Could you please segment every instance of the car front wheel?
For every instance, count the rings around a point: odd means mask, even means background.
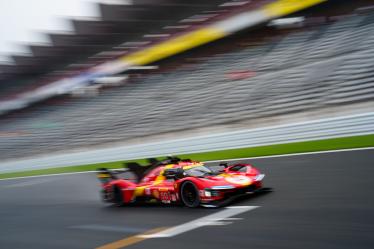
[[[196,207],[198,207],[200,204],[200,200],[199,193],[198,189],[194,183],[189,181],[186,181],[182,183],[180,193],[181,199],[184,205],[191,208]]]

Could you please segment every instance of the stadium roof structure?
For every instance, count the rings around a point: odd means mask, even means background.
[[[0,65],[0,87],[18,86],[17,77],[28,82],[28,78],[33,80],[23,86],[26,91],[19,89],[5,96],[4,101],[0,102],[0,114],[9,111],[26,107],[30,104],[58,95],[69,93],[78,88],[83,87],[98,78],[120,73],[135,67],[143,66],[233,34],[239,31],[279,17],[288,15],[321,3],[328,0],[307,0],[303,1],[289,0],[258,0],[254,1],[214,0],[133,0],[131,5],[118,4],[121,0],[110,0],[110,4],[100,2],[101,20],[72,20],[75,30],[75,34],[50,34],[53,46],[30,46],[33,56],[14,56],[15,65]]]
[[[204,0],[133,0],[131,5],[121,1],[111,1],[107,4],[99,3],[101,18],[100,20],[71,20],[76,33],[70,34],[48,34],[52,42],[51,46],[37,45],[29,45],[31,53],[29,56],[20,55],[12,56],[15,63],[12,65],[0,65],[0,80],[11,77],[22,76],[35,76],[47,73],[73,63],[83,66],[80,62],[85,61],[88,57],[92,57],[92,64],[101,59],[108,59],[112,56],[123,54],[127,49],[136,48],[140,45],[164,38],[173,33],[178,31],[182,28],[187,28],[216,15],[224,8],[235,7],[249,3],[250,1]]]

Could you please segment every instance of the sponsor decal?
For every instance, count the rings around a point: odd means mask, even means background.
[[[167,191],[163,192],[165,191],[161,192],[160,193],[160,197],[161,201],[170,202],[171,198],[171,196],[169,192]]]
[[[198,166],[202,166],[205,164],[201,163],[195,163],[185,166],[183,166],[183,170],[187,170]]]
[[[230,176],[225,178],[226,181],[234,184],[243,185],[248,185],[252,183],[251,179],[245,176],[238,175],[236,176]]]

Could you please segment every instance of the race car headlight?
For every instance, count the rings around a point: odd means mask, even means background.
[[[256,181],[261,181],[265,176],[265,174],[259,174],[253,179]]]
[[[204,193],[205,197],[216,197],[221,196],[221,192],[220,190],[206,189],[205,188]]]
[[[220,186],[214,186],[210,188],[213,190],[221,190],[234,189],[235,187],[231,185],[224,185]]]

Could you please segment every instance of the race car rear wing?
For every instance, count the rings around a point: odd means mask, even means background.
[[[139,181],[141,180],[148,170],[154,167],[154,165],[151,165],[143,166],[135,162],[127,162],[129,163],[124,163],[124,168],[120,169],[116,169],[100,168],[97,169],[97,177],[101,182],[105,184],[112,180],[119,179],[123,177],[119,177],[118,175],[126,172],[130,172],[134,174],[136,177],[136,179],[133,178],[131,179],[124,178],[123,179]]]
[[[192,160],[188,159],[183,160],[177,157],[168,156],[164,160],[160,161],[154,158],[149,158],[148,161],[149,165],[140,165],[139,163],[135,162],[127,162],[123,164],[124,168],[120,169],[115,169],[101,168],[97,169],[97,177],[102,183],[106,183],[114,179],[118,179],[120,178],[116,175],[126,172],[130,172],[136,175],[136,181],[140,181],[148,172],[156,167],[169,164],[175,164],[181,161],[191,162],[190,161]],[[130,179],[133,180],[135,179]]]
[[[102,183],[106,183],[110,181],[111,180],[117,179],[119,178],[115,175],[128,171],[128,169],[119,169],[111,170],[107,168],[98,168],[97,171],[97,177]]]
[[[124,164],[124,168],[129,170],[130,171],[135,174],[139,182],[149,171],[159,166],[170,164],[174,164],[179,162],[183,160],[179,159],[181,158],[169,156],[164,159],[165,160],[160,161],[155,158],[149,158],[148,161],[148,165],[140,165],[139,163],[135,162],[129,162]],[[187,159],[187,160],[191,161],[188,159]]]

